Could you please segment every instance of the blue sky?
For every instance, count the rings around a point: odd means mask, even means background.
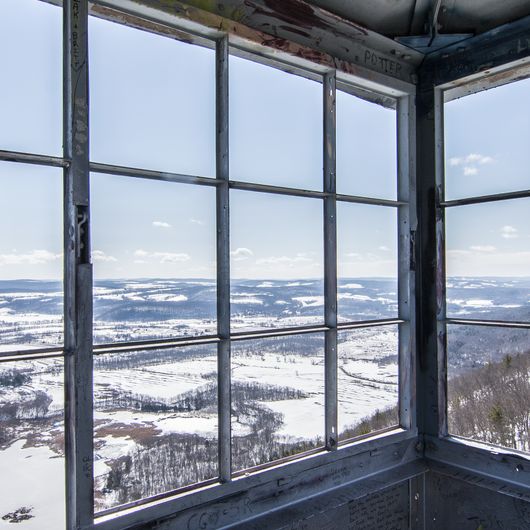
[[[90,20],[91,156],[93,161],[206,176],[215,175],[214,98],[214,51],[94,19]],[[98,278],[143,277],[213,277],[215,273],[215,188],[157,182],[106,175],[92,175],[93,260]],[[230,58],[230,160],[233,179],[320,190],[322,179],[322,97],[320,84],[240,59]],[[1,55],[3,78],[15,81],[0,85],[0,148],[61,156],[62,137],[61,82],[61,10],[34,0],[3,0],[0,9],[0,49],[11,51]],[[529,188],[530,178],[530,101],[528,80],[446,104],[446,166],[448,198]],[[231,197],[232,270],[234,278],[318,278],[322,276],[322,201],[233,190]],[[62,195],[61,170],[0,162],[0,224],[3,228],[0,243],[0,278],[58,278],[61,273],[61,205]],[[454,208],[448,212],[448,270],[451,275],[527,275],[530,268],[530,201],[523,199],[502,203]],[[396,149],[394,112],[339,92],[337,96],[337,188],[340,192],[395,199]],[[396,276],[397,218],[393,208],[348,204],[338,205],[338,253],[340,277]]]

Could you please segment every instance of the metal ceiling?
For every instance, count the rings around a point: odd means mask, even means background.
[[[307,3],[320,7],[363,26],[376,32],[392,38],[405,36],[422,35],[429,32],[429,24],[430,14],[439,0],[307,0]],[[530,14],[530,0],[441,0],[439,8],[438,21],[440,34],[479,34],[498,26],[518,19]]]

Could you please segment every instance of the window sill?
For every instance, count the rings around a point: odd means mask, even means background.
[[[134,506],[122,506],[120,510],[97,517],[94,526],[99,530],[116,530],[165,519],[174,519],[176,528],[189,528],[193,521],[202,518],[200,529],[218,528],[264,512],[270,509],[270,503],[272,499],[276,508],[348,483],[363,477],[418,459],[416,432],[397,428],[389,432],[384,432],[343,445],[335,451],[323,451],[301,456],[294,461],[273,464],[265,469],[250,471],[224,484],[217,482],[181,492],[174,492],[156,500],[146,499]]]

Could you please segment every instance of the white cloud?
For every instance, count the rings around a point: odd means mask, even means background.
[[[234,260],[235,261],[242,261],[247,259],[254,255],[252,251],[249,249],[244,247],[240,247],[230,252],[230,254]]]
[[[49,263],[62,258],[62,254],[55,254],[46,250],[33,250],[27,253],[20,253],[0,254],[0,265],[19,265],[26,264],[33,265]]]
[[[501,237],[505,238],[506,239],[515,239],[519,237],[518,231],[515,227],[508,225],[506,225],[501,228]]]
[[[113,256],[107,255],[104,251],[98,250],[93,250],[92,253],[92,258],[94,262],[116,262],[119,260]]]
[[[384,258],[380,255],[376,254],[372,252],[367,252],[365,253],[347,253],[345,257],[355,262],[374,262],[379,261],[383,259],[388,260],[388,254]],[[379,250],[389,252],[391,249],[387,247],[379,247]]]
[[[482,165],[492,163],[494,160],[494,158],[490,156],[475,153],[471,153],[467,155],[462,157],[453,157],[449,159],[449,164],[452,166],[459,166],[469,164],[480,164]]]
[[[165,228],[171,228],[172,225],[166,222],[162,221],[153,221],[152,224],[154,227]]]
[[[476,175],[478,174],[478,170],[476,167],[470,166],[466,166],[463,168],[463,172],[465,176],[471,176]]]
[[[261,258],[256,261],[257,264],[265,264],[274,265],[281,264],[291,266],[295,264],[304,262],[306,263],[314,261],[304,255],[305,254],[300,253],[293,257],[285,256],[272,256],[265,258]]]
[[[467,155],[460,157],[453,157],[449,159],[449,165],[454,167],[459,166],[463,166],[463,172],[464,176],[473,176],[478,174],[479,172],[477,165],[482,165],[489,164],[494,162],[494,158],[490,156],[476,153],[471,153]]]
[[[387,252],[390,251],[390,248],[386,246],[379,246],[378,249],[379,250]]]
[[[194,224],[196,224],[201,226],[205,224],[204,221],[192,218],[190,218],[189,221],[189,223]]]
[[[471,245],[470,250],[478,252],[494,252],[496,249],[496,247],[490,245],[486,245],[482,246],[480,245],[476,245],[478,246],[472,246]]]
[[[184,253],[158,252],[149,252],[139,249],[134,252],[134,256],[144,262],[147,260],[152,261],[156,261],[160,263],[177,263],[189,261],[191,258],[188,254]]]

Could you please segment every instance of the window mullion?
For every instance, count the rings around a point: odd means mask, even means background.
[[[229,64],[229,50],[228,35],[216,41],[216,179],[223,181],[217,186],[216,195],[217,243],[217,327],[220,340],[218,344],[218,414],[219,478],[223,483],[231,480],[231,379],[230,364],[231,360],[230,327],[230,249],[229,226],[229,102],[228,94],[229,84],[228,72]]]
[[[439,434],[444,437],[448,434],[447,393],[447,349],[446,298],[446,251],[445,232],[446,228],[445,215],[445,209],[442,205],[445,199],[444,113],[444,94],[442,90],[435,88],[434,93],[435,151],[435,181],[436,191],[435,195],[436,221],[435,229],[436,233],[435,245],[436,249],[436,295],[437,299],[436,328],[438,359],[438,364]]]
[[[92,266],[90,262],[89,215],[89,142],[88,119],[88,3],[80,0],[65,0],[63,4],[64,116],[63,136],[64,158],[71,163],[64,169],[64,250],[65,392],[65,444],[66,466],[67,528],[72,530],[91,526],[94,518],[93,485],[93,373],[92,350]]]
[[[436,153],[440,147],[440,133],[439,129],[441,108],[440,94],[433,86],[427,86],[418,92],[416,99],[416,146],[417,162],[416,201],[417,223],[415,259],[416,275],[416,344],[418,355],[417,388],[416,396],[418,429],[420,434],[437,437],[446,430],[445,348],[439,349],[440,342],[445,342],[445,337],[438,335],[438,319],[445,312],[438,306],[443,296],[443,264],[439,262],[442,240],[438,239],[443,221],[437,217],[441,212],[436,203],[437,185],[436,177],[437,167]]]
[[[337,425],[338,416],[337,411],[337,238],[336,215],[336,73],[326,73],[323,80],[323,100],[324,144],[323,148],[324,182],[324,192],[329,194],[324,200],[324,297],[325,325],[329,328],[325,333],[325,445],[328,450],[336,449],[338,440]]]
[[[412,97],[406,96],[399,99],[397,104],[398,118],[397,126],[398,146],[398,166],[397,185],[398,199],[402,204],[398,209],[398,311],[399,317],[402,321],[399,326],[399,420],[402,427],[408,429],[416,429],[416,404],[414,388],[416,363],[415,358],[415,267],[415,260],[414,251],[416,230],[415,211],[416,200],[415,193],[415,149],[415,116],[414,101]]]

